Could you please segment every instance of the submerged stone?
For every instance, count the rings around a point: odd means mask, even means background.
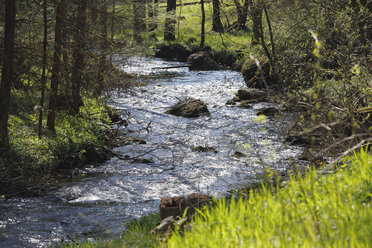
[[[197,147],[193,147],[191,150],[194,152],[210,152],[217,153],[217,150],[215,148],[206,146],[207,147],[199,146],[195,146]]]

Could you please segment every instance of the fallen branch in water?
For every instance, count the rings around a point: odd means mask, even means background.
[[[177,66],[160,67],[155,67],[151,69],[169,69],[178,68],[189,67],[189,65],[179,65]]]

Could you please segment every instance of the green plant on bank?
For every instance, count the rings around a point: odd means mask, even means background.
[[[275,193],[272,192],[273,188],[264,185],[260,191],[251,190],[247,198],[232,199],[229,203],[226,199],[217,200],[214,207],[200,211],[191,224],[191,229],[183,232],[177,231],[170,237],[164,247],[176,247],[372,247],[372,210],[371,206],[372,192],[372,155],[363,149],[359,154],[347,159],[336,174],[322,175],[313,170],[308,171],[305,177],[298,175],[292,175],[290,180],[282,189],[276,188]]]
[[[53,178],[59,174],[63,175],[70,170],[87,164],[103,161],[109,157],[105,134],[110,128],[110,119],[108,113],[108,108],[102,99],[83,97],[84,106],[82,106],[78,115],[72,115],[67,111],[60,111],[57,116],[55,134],[51,134],[44,128],[43,135],[40,139],[37,134],[38,130],[37,122],[38,116],[38,111],[33,108],[37,105],[37,96],[31,92],[19,91],[14,91],[11,112],[9,123],[10,152],[0,154],[0,193],[8,195],[25,193],[35,186],[40,186],[40,182],[49,183],[53,183]],[[46,127],[46,114],[43,119],[43,126]]]

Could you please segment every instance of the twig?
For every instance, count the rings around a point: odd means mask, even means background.
[[[335,164],[339,162],[346,156],[351,152],[363,146],[365,143],[372,142],[372,136],[371,138],[363,140],[359,143],[342,153],[342,154],[334,160],[332,164]]]
[[[367,136],[370,134],[366,133],[362,133],[364,134],[355,134],[353,135],[336,142],[326,148],[320,151],[323,153],[328,151],[332,148],[340,144],[353,139],[357,137]]]

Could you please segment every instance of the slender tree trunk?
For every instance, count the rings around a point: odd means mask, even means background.
[[[244,2],[244,6],[243,6],[241,19],[239,21],[239,29],[241,30],[245,30],[247,29],[246,25],[248,14],[248,10],[250,3],[253,0],[245,0]]]
[[[3,148],[8,149],[9,145],[8,128],[9,108],[11,88],[15,78],[14,73],[14,52],[15,30],[16,2],[15,0],[6,0],[5,5],[5,17],[3,54],[2,71],[0,93],[0,149]]]
[[[57,110],[57,105],[58,89],[60,81],[61,54],[63,43],[63,29],[64,23],[63,25],[64,19],[64,0],[57,0],[56,13],[55,35],[54,52],[51,81],[51,87],[50,91],[51,91],[49,102],[48,110],[47,125],[48,129],[52,132],[55,132],[55,121]]]
[[[271,53],[272,61],[273,67],[276,59],[276,52],[274,40],[271,24],[268,13],[267,9],[265,4],[263,2],[263,7],[266,18],[267,23],[269,30],[271,46]]]
[[[256,45],[261,43],[260,40],[262,36],[261,32],[262,28],[262,10],[263,12],[261,5],[258,3],[253,3],[251,6],[251,16],[253,24],[253,32],[252,45]]]
[[[213,0],[213,17],[212,22],[213,20],[212,30],[216,32],[220,32],[220,33],[224,32],[224,28],[221,21],[220,14],[220,1],[218,0]]]
[[[148,0],[148,16],[150,20],[149,26],[149,30],[151,33],[151,37],[155,37],[155,33],[154,33],[157,27],[157,22],[158,22],[157,18],[158,14],[158,0]]]
[[[204,4],[204,0],[201,0],[201,11],[202,15],[201,28],[201,38],[200,47],[202,48],[204,47],[205,39],[205,13]]]
[[[47,48],[48,42],[47,38],[48,33],[47,12],[47,0],[43,0],[43,17],[44,21],[43,26],[44,24],[43,44],[43,62],[42,69],[41,90],[41,94],[39,106],[39,112],[38,133],[38,137],[40,138],[42,134],[42,124],[43,116],[44,100],[45,96],[46,76],[47,56]]]
[[[133,34],[134,40],[139,43],[140,43],[144,40],[143,39],[141,35],[146,29],[146,25],[145,21],[146,15],[146,0],[133,0],[133,25],[134,23]]]
[[[84,79],[83,75],[83,71],[85,67],[85,54],[84,54],[86,46],[86,16],[87,0],[80,0],[76,3],[78,4],[77,9],[77,16],[75,30],[75,48],[73,54],[73,59],[74,61],[72,71],[72,96],[73,104],[72,109],[75,114],[78,114],[80,106],[82,106],[82,100],[80,94],[81,84]]]
[[[104,0],[104,1],[100,7],[100,54],[99,59],[98,74],[96,86],[95,91],[95,95],[98,96],[100,95],[104,87],[104,76],[105,72],[107,69],[107,64],[106,57],[108,52],[107,31],[107,2]]]
[[[369,23],[369,25],[367,29],[367,32],[365,32],[365,24],[366,24],[364,19],[368,19],[368,16],[367,18],[361,13],[361,9],[360,2],[356,0],[351,0],[350,3],[352,8],[354,12],[354,22],[358,29],[359,35],[359,39],[362,45],[361,49],[364,55],[369,72],[372,73],[372,57],[367,38],[366,33],[368,34],[368,28],[371,28],[371,23]],[[367,5],[365,2],[365,7],[367,7]],[[368,14],[371,15],[371,13]]]
[[[115,11],[116,1],[114,0],[112,2],[112,9],[111,26],[111,48],[112,48],[112,47],[114,44],[114,39],[115,23]],[[110,48],[110,64],[112,64],[112,49],[111,50]]]
[[[175,18],[176,10],[176,0],[167,0],[167,16],[165,21],[164,36],[164,40],[167,41],[174,41],[175,39],[175,26],[176,22]]]

